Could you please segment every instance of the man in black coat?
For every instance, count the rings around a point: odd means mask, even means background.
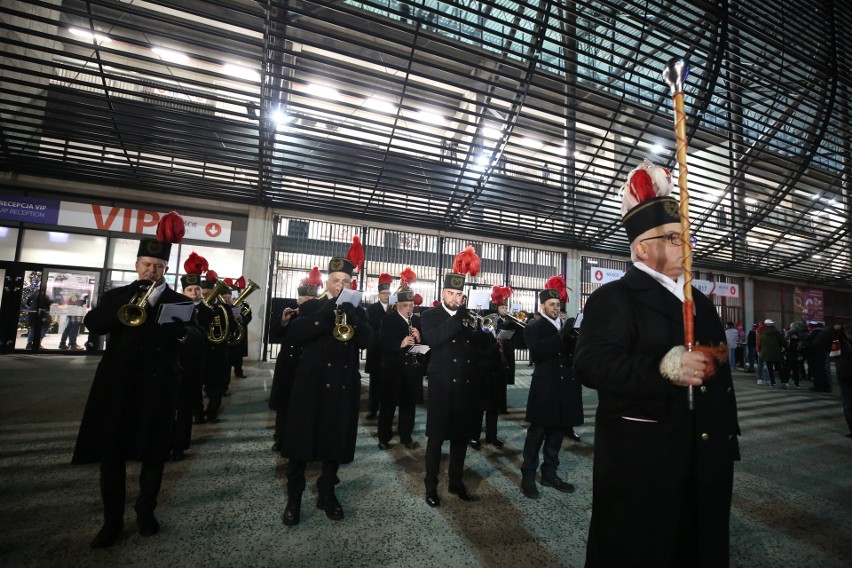
[[[384,381],[379,412],[378,427],[379,449],[384,450],[388,449],[393,435],[392,423],[396,408],[399,407],[398,429],[400,442],[409,449],[414,449],[418,446],[412,437],[414,424],[416,403],[422,402],[422,381],[425,373],[418,355],[408,352],[413,345],[420,343],[420,332],[412,322],[414,292],[408,288],[400,288],[396,294],[396,303],[392,306],[389,314],[382,321],[377,340],[381,350],[381,372]]]
[[[565,432],[583,423],[582,389],[571,368],[573,351],[576,335],[568,322],[563,323],[559,316],[560,302],[559,291],[553,288],[546,288],[539,293],[541,318],[529,324],[525,330],[525,341],[530,351],[530,358],[535,364],[529,393],[525,420],[530,423],[524,444],[521,489],[526,498],[537,499],[541,497],[534,478],[539,464],[539,451],[544,447],[541,474],[542,485],[567,493],[575,491],[573,485],[562,480],[558,475],[559,453]]]
[[[188,330],[182,321],[159,325],[157,313],[161,305],[187,302],[187,298],[169,288],[164,279],[171,245],[150,239],[141,240],[136,263],[137,282],[107,291],[101,296],[99,304],[85,316],[85,326],[94,333],[109,336],[106,349],[96,372],[81,424],[72,460],[74,464],[100,463],[100,487],[104,508],[104,524],[91,544],[92,548],[104,548],[112,545],[120,536],[123,526],[125,499],[125,460],[142,461],[139,481],[140,491],[135,507],[139,532],[145,537],[159,532],[159,524],[153,514],[161,483],[164,464],[169,455],[179,384],[179,350]],[[145,320],[140,324],[137,316],[131,324],[119,320],[119,310],[123,305],[141,300],[150,291],[142,310]]]
[[[335,494],[339,465],[353,462],[356,443],[361,380],[359,369],[360,349],[370,347],[375,338],[364,309],[347,302],[337,306],[337,297],[350,285],[354,269],[352,262],[345,258],[335,257],[330,260],[326,296],[320,299],[306,301],[299,308],[300,316],[289,323],[291,339],[303,348],[302,358],[297,370],[291,393],[281,448],[282,457],[287,458],[287,501],[282,520],[286,526],[296,525],[300,520],[302,494],[306,485],[305,472],[307,462],[322,461],[322,474],[317,480],[318,498],[316,506],[324,511],[329,519],[341,520],[345,514]],[[353,335],[348,340],[342,331],[351,331]],[[344,330],[343,317],[347,324],[351,330]]]
[[[308,300],[315,299],[318,291],[318,286],[314,284],[304,283],[297,288],[297,308],[285,307],[280,311],[274,311],[270,327],[270,341],[281,345],[276,361],[268,405],[269,409],[276,412],[273,451],[279,451],[281,442],[283,438],[290,398],[298,366],[301,360],[303,348],[293,337],[290,331],[290,325],[299,315],[299,307]]]
[[[367,419],[375,419],[379,410],[382,397],[382,389],[384,384],[381,366],[382,358],[380,343],[376,342],[366,351],[365,372],[369,373],[368,410]],[[390,286],[392,282],[392,278],[389,274],[383,273],[379,277],[377,302],[368,306],[366,311],[370,327],[377,332],[380,328],[383,319],[389,311]]]
[[[208,400],[206,411],[202,408],[197,409],[196,421],[200,423],[206,422],[215,423],[220,422],[219,415],[223,398],[228,387],[231,373],[228,340],[231,331],[237,325],[230,307],[217,292],[218,275],[213,271],[208,271],[201,283],[202,293],[204,297],[204,306],[199,308],[200,312],[205,312],[204,321],[211,321],[207,328],[207,349],[202,380]]]
[[[586,300],[574,360],[574,371],[583,384],[598,391],[593,472],[593,500],[585,566],[723,567],[729,564],[729,523],[734,461],[739,459],[737,414],[731,371],[724,357],[714,357],[702,349],[687,351],[684,346],[682,244],[677,201],[668,195],[673,185],[669,173],[648,163],[633,171],[624,192],[626,213],[623,218],[634,263],[622,279],[602,285]],[[700,347],[726,343],[722,323],[712,301],[694,289],[694,339]],[[636,176],[657,195],[649,198],[644,191],[637,193]],[[694,388],[694,409],[690,409],[688,389]]]
[[[464,501],[475,501],[475,497],[467,492],[462,480],[467,444],[478,432],[480,419],[479,404],[480,391],[477,379],[475,344],[475,334],[483,334],[477,329],[463,325],[469,313],[462,303],[465,274],[448,273],[444,280],[441,304],[423,313],[421,319],[423,342],[431,347],[428,371],[428,392],[426,433],[428,440],[425,455],[425,475],[426,503],[433,508],[441,505],[437,491],[438,477],[443,441],[450,440],[449,491]]]

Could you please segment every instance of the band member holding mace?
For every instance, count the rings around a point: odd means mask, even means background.
[[[672,182],[668,171],[646,162],[630,173],[624,189],[623,222],[631,248],[632,266],[620,280],[601,285],[587,300],[575,353],[574,371],[585,385],[598,391],[593,472],[593,502],[585,566],[721,567],[728,566],[729,526],[734,461],[739,459],[737,411],[730,369],[727,358],[723,325],[712,302],[697,290],[693,290],[695,351],[684,347],[683,253],[678,202],[671,196]],[[694,409],[690,409],[688,386],[694,386]],[[722,349],[700,348],[720,344]]]

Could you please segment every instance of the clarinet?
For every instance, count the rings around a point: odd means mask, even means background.
[[[413,367],[415,366],[419,366],[419,362],[416,353],[411,353],[410,347],[406,354],[408,356],[409,362],[408,364]],[[411,323],[411,319],[407,317],[408,329],[408,335],[413,337],[413,327]]]

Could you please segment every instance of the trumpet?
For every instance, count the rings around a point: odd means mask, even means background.
[[[228,307],[217,301],[217,298],[224,292],[233,289],[220,278],[214,287],[208,295],[202,298],[202,302],[206,307],[218,312],[213,318],[211,323],[208,328],[207,338],[210,343],[216,344],[220,344],[228,340],[230,331]]]
[[[141,286],[130,302],[120,307],[117,313],[117,317],[122,324],[132,327],[136,327],[145,323],[147,316],[146,307],[149,299],[156,286],[152,283],[147,288]],[[145,290],[143,294],[141,290]]]
[[[485,332],[493,333],[496,328],[498,317],[496,314],[490,314],[486,316],[482,316],[472,311],[467,311],[467,317],[463,320],[462,324],[473,329],[480,329]]]
[[[347,342],[353,338],[355,334],[355,331],[353,327],[347,323],[346,311],[335,309],[335,325],[333,331],[333,337],[339,341],[343,342]]]

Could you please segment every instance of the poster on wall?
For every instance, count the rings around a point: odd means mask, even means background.
[[[794,315],[798,320],[808,322],[824,322],[824,314],[823,293],[822,289],[796,287],[794,290],[793,300],[794,306]]]

